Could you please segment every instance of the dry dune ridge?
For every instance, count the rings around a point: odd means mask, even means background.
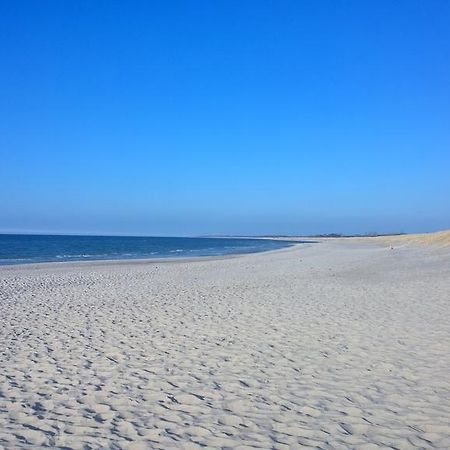
[[[381,243],[392,244],[429,245],[444,246],[442,247],[450,246],[450,230],[443,230],[445,231],[426,233],[396,235],[376,236],[358,237],[347,237],[343,238],[339,237],[319,237],[317,238],[311,237],[298,236],[292,237],[293,236],[266,238],[269,239],[283,240],[302,241],[318,241],[322,242],[332,240],[354,240],[361,241],[368,240]]]
[[[380,241],[395,243],[427,245],[450,246],[450,230],[446,230],[444,231],[436,232],[432,233],[410,234],[401,235],[395,236],[383,236],[368,238]]]
[[[283,250],[218,260],[179,262],[64,263],[0,268],[0,449],[34,449],[38,448],[79,449],[303,449],[450,449],[450,248],[431,246],[402,246],[391,249],[372,240],[336,239],[314,244],[302,244]]]

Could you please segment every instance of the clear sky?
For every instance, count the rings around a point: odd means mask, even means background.
[[[163,235],[423,231],[450,228],[450,1],[438,1],[299,1],[93,1],[0,1],[0,231]]]

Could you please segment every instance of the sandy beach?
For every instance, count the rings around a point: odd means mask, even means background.
[[[190,449],[201,448],[278,449],[301,448],[338,449],[449,449],[450,441],[450,247],[404,243],[395,247],[381,240],[342,240],[336,239],[271,252],[211,260],[172,262],[69,263],[1,267],[0,277],[0,449],[53,447],[63,449]]]

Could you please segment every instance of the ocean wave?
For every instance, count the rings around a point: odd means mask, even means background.
[[[188,238],[147,238],[91,236],[11,235],[0,235],[0,264],[12,264],[46,262],[79,261],[98,260],[143,259],[165,257],[170,258],[186,256],[195,257],[257,252],[289,246],[287,243],[238,239]]]

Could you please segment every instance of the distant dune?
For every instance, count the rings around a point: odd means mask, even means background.
[[[264,239],[299,241],[306,242],[336,240],[356,240],[384,242],[388,244],[410,244],[427,245],[450,246],[450,230],[447,230],[438,232],[415,234],[386,235],[380,236],[366,236],[344,237],[322,236],[318,237],[306,236],[288,236],[264,237]]]
[[[444,231],[436,232],[432,233],[412,234],[399,235],[393,236],[380,236],[376,237],[364,238],[362,239],[372,239],[395,244],[393,243],[402,244],[400,243],[408,244],[431,245],[450,246],[450,230],[446,230]]]

